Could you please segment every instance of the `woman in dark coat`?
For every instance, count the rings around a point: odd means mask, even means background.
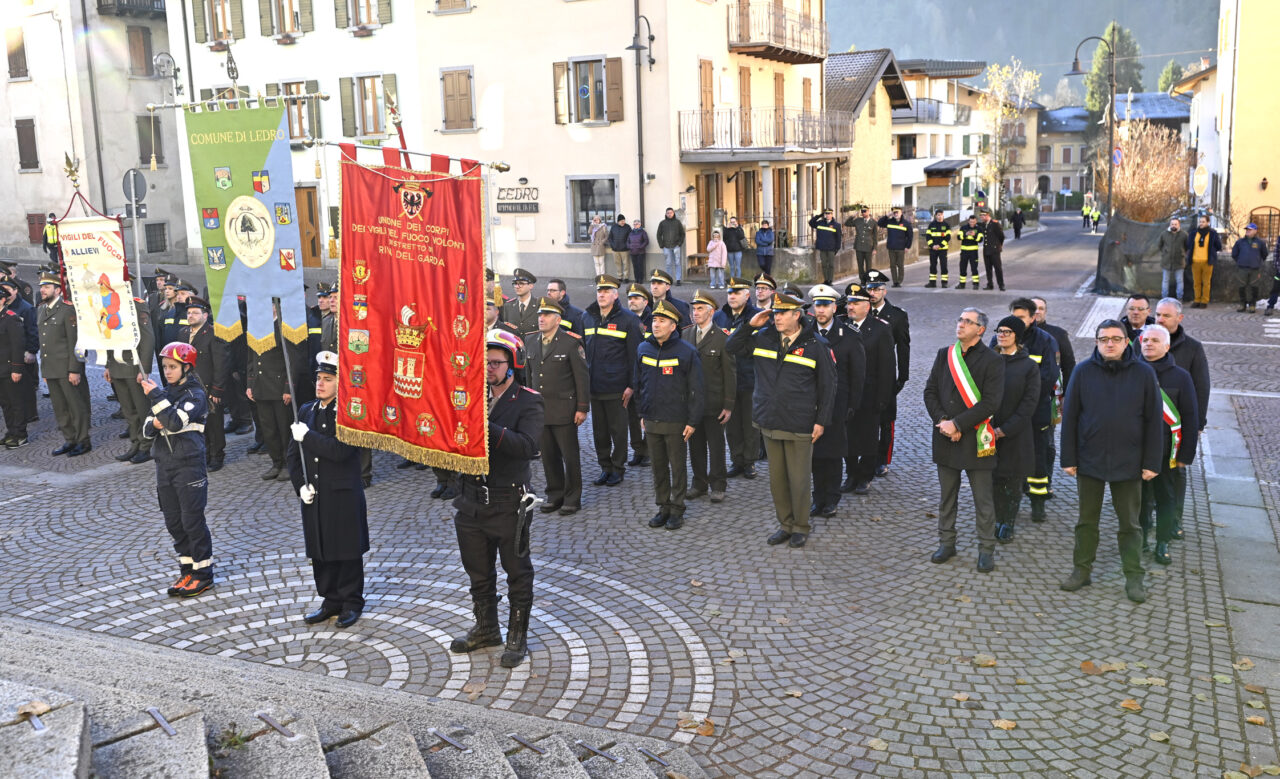
[[[1008,315],[996,327],[997,351],[1004,361],[1004,390],[1000,406],[992,420],[996,436],[997,461],[993,479],[997,541],[1008,544],[1013,538],[1014,526],[1022,495],[1022,486],[1027,476],[1032,475],[1035,463],[1032,418],[1038,402],[1040,383],[1039,369],[1022,344],[1027,328],[1020,318]]]
[[[299,410],[298,421],[291,425],[292,438],[286,458],[291,479],[300,499],[307,557],[311,558],[317,590],[324,600],[320,608],[305,615],[304,622],[315,625],[337,615],[336,627],[349,627],[359,619],[364,605],[362,556],[370,547],[359,448],[340,442],[336,436],[337,384],[337,355],[327,351],[317,355],[316,400],[306,404]],[[302,462],[305,457],[304,479]]]

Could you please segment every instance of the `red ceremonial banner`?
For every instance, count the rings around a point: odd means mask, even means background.
[[[341,166],[341,252],[339,330],[339,384],[338,439],[351,444],[387,450],[428,465],[471,474],[488,473],[483,270],[482,181],[478,165],[467,162],[460,176],[388,166],[366,166],[355,162],[355,147],[343,144]]]

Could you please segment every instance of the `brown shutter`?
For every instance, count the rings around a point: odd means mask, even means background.
[[[340,29],[345,29],[350,27],[350,15],[349,0],[334,0],[335,16],[335,26]]]
[[[242,0],[228,0],[230,5],[232,29],[232,37],[237,40],[245,38],[244,18]]]
[[[192,5],[193,14],[192,18],[193,24],[193,38],[196,43],[204,43],[208,40],[207,23],[207,0],[193,0]]]
[[[567,62],[554,62],[553,67],[553,100],[556,124],[567,124],[569,120],[569,109],[568,80],[569,66]]]
[[[259,19],[261,35],[265,37],[269,37],[273,35],[275,31],[273,21],[273,11],[272,7],[279,0],[259,0],[258,6],[259,12]]]
[[[752,143],[752,135],[751,70],[750,66],[739,66],[739,73],[739,118],[741,141],[741,145],[749,147]],[[741,208],[738,213],[742,213]]]
[[[474,118],[472,112],[471,76],[468,70],[445,71],[442,75],[442,87],[444,110],[444,129],[449,130],[469,129],[474,127]]]
[[[320,114],[320,108],[321,100],[314,98],[308,100],[307,105],[307,111],[309,130],[309,134],[314,138],[320,138],[321,121]],[[304,91],[308,94],[314,94],[319,91],[318,80],[309,80],[304,82]],[[307,0],[308,4],[311,0]]]
[[[340,96],[342,127],[342,133],[344,137],[356,137],[356,126],[354,102],[354,83],[352,78],[340,78]]]
[[[378,0],[378,23],[382,25],[389,24],[392,20],[392,4],[391,0]]]
[[[381,79],[384,96],[384,104],[389,95],[390,100],[395,103],[397,110],[401,107],[401,102],[397,87],[397,78],[395,74],[383,74]],[[383,128],[389,132],[391,128]]]
[[[805,114],[812,112],[812,80],[809,78],[804,78],[802,82],[802,109]]]
[[[268,83],[265,87],[265,95],[268,97],[278,97],[281,93],[280,83]]]
[[[313,0],[298,0],[298,6],[300,18],[300,27],[303,33],[314,31],[314,23]]]
[[[624,117],[623,83],[621,58],[607,58],[605,64],[606,86],[606,109],[605,118],[609,121],[621,121]]]

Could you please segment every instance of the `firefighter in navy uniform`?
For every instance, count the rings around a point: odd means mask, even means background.
[[[167,383],[163,388],[140,374],[136,377],[151,404],[151,413],[144,419],[143,432],[148,439],[162,438],[165,443],[151,446],[156,466],[158,501],[179,558],[180,576],[168,590],[170,596],[193,597],[213,587],[212,544],[204,513],[208,490],[205,441],[203,432],[208,406],[205,390],[195,370],[196,348],[187,343],[175,342],[163,347],[160,353],[162,371]]]
[[[633,454],[626,464],[633,467],[650,465],[651,460],[648,449],[647,440],[635,402],[627,404],[629,438]],[[628,309],[639,319],[643,338],[647,338],[651,332],[654,300],[653,295],[639,283],[631,283],[627,296]]]
[[[900,287],[904,277],[905,254],[907,250],[911,248],[914,236],[912,225],[903,215],[902,207],[894,206],[892,210],[892,216],[882,216],[878,221],[878,228],[886,230],[886,245],[889,257],[893,288]]]
[[[625,472],[628,416],[626,406],[630,403],[634,388],[634,368],[636,351],[645,334],[639,319],[620,303],[618,296],[619,281],[614,277],[603,274],[596,277],[596,302],[587,307],[583,321],[586,338],[585,349],[590,381],[591,409],[594,444],[601,473],[593,483],[597,486],[615,486],[621,483]]]
[[[362,449],[339,441],[336,436],[337,384],[338,356],[335,352],[322,351],[316,355],[315,400],[300,407],[297,422],[290,425],[291,440],[288,447],[287,462],[290,479],[299,496],[307,556],[311,559],[317,592],[324,599],[320,607],[304,616],[306,624],[317,624],[336,616],[336,628],[348,628],[360,618],[365,602],[363,596],[364,577],[362,556],[369,548],[367,516],[359,453]]]
[[[940,285],[943,289],[948,286],[948,251],[951,238],[951,231],[950,227],[943,218],[943,210],[935,211],[934,219],[928,225],[925,232],[926,242],[929,248],[929,279],[925,287],[930,288],[936,288]]]
[[[525,351],[519,337],[495,328],[487,336],[486,379],[490,395],[488,436],[489,468],[488,476],[460,476],[461,493],[455,501],[455,524],[461,560],[468,575],[476,623],[465,637],[453,640],[449,650],[458,654],[504,643],[498,621],[496,554],[506,573],[510,609],[506,644],[500,662],[504,668],[516,668],[527,655],[527,632],[533,596],[534,568],[529,553],[529,523],[536,498],[530,490],[531,464],[539,455],[538,444],[544,421],[543,399],[538,393],[524,386]]]

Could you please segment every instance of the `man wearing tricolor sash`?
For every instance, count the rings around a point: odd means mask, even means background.
[[[944,563],[956,554],[956,530],[957,502],[962,471],[967,474],[975,504],[975,521],[979,544],[977,569],[985,573],[994,569],[995,525],[992,473],[996,466],[995,434],[990,419],[1000,406],[1004,385],[1004,364],[1001,357],[981,341],[989,322],[986,314],[975,308],[965,308],[956,322],[957,343],[939,350],[924,391],[925,405],[935,428],[932,438],[933,461],[937,467],[941,491],[938,513],[939,547],[931,557],[934,563]]]
[[[1072,573],[1059,587],[1070,592],[1091,584],[1091,572],[1096,556],[1103,496],[1108,486],[1118,523],[1117,538],[1126,584],[1126,596],[1139,604],[1146,600],[1141,554],[1140,510],[1142,483],[1156,477],[1161,468],[1164,435],[1159,388],[1154,370],[1135,356],[1122,323],[1111,318],[1100,323],[1095,332],[1096,347],[1092,357],[1076,366],[1064,400],[1061,434],[1061,465],[1065,473],[1077,478],[1079,500]]]
[[[1170,351],[1170,335],[1167,329],[1156,323],[1143,328],[1139,336],[1143,360],[1155,370],[1160,387],[1161,414],[1167,433],[1164,439],[1164,452],[1159,473],[1155,478],[1143,483],[1140,519],[1143,533],[1143,548],[1147,547],[1153,509],[1156,516],[1156,543],[1153,560],[1162,565],[1170,565],[1169,542],[1178,539],[1178,499],[1185,489],[1186,467],[1194,460],[1199,430],[1198,401],[1191,374],[1177,365]]]

